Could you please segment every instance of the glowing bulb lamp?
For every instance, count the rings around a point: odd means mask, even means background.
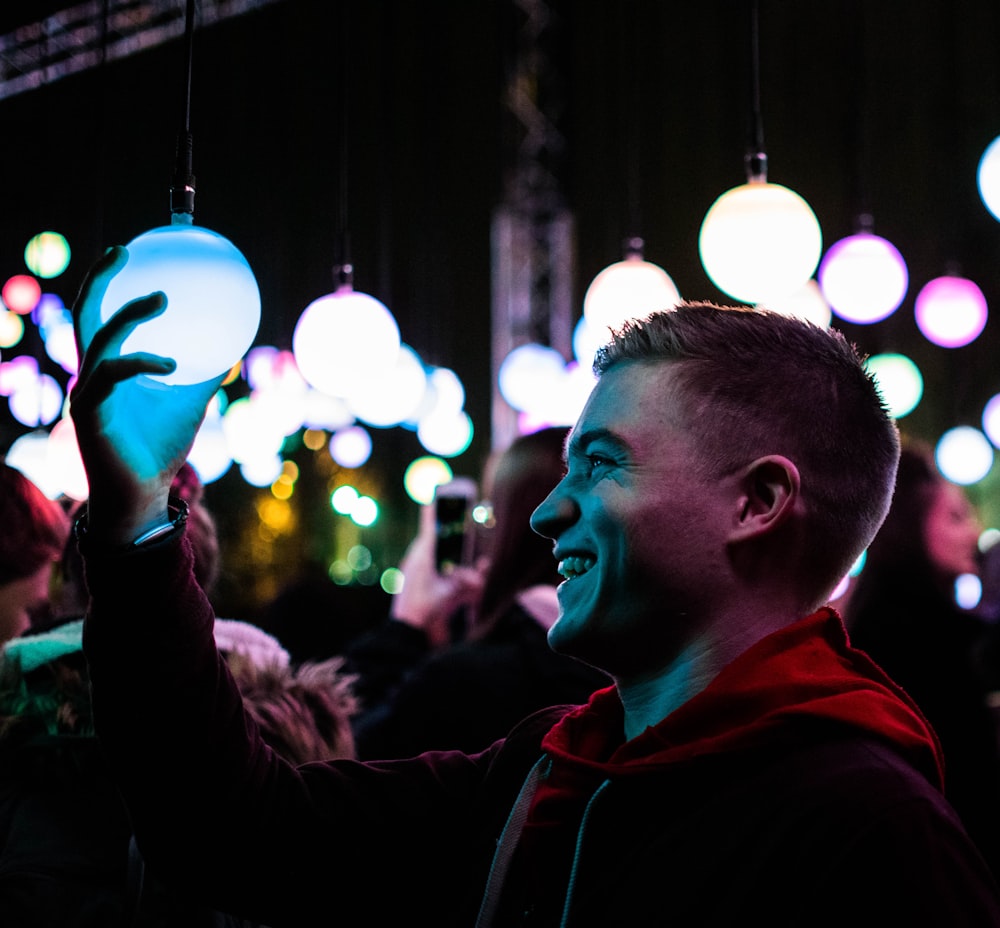
[[[966,278],[947,275],[932,279],[921,289],[916,298],[914,310],[916,322],[923,335],[931,342],[942,347],[952,348],[961,347],[974,341],[984,329],[989,314],[985,297],[978,285]]]
[[[260,297],[257,283],[245,258],[228,239],[210,230],[192,224],[189,217],[176,213],[171,224],[145,232],[127,244],[128,263],[110,282],[99,312],[104,322],[128,302],[160,290],[167,295],[167,308],[161,315],[138,326],[122,345],[122,353],[145,351],[174,359],[178,366],[173,373],[153,378],[169,384],[190,384],[204,382],[228,371],[243,355],[255,339],[260,319]]]
[[[957,426],[945,432],[938,441],[935,447],[935,461],[940,471],[948,480],[961,485],[971,485],[985,478],[992,468],[994,460],[994,448],[985,434],[978,429],[970,426]]]
[[[901,304],[908,288],[908,269],[900,252],[886,239],[868,232],[860,232],[835,242],[826,253],[819,267],[818,276],[820,287],[832,311],[842,319],[859,324],[875,323],[889,317]]]
[[[643,318],[656,311],[668,309],[680,302],[681,296],[672,279],[661,267],[645,260],[639,252],[631,252],[622,260],[603,269],[589,285],[584,298],[583,311],[589,325],[599,330],[603,328],[616,329],[627,319]]]
[[[866,368],[876,381],[884,402],[893,418],[899,419],[913,411],[919,403],[923,395],[924,381],[919,369],[913,361],[904,355],[896,353],[881,353],[869,357],[865,363]]]
[[[37,234],[30,239],[25,248],[24,256],[25,264],[31,272],[39,277],[47,279],[56,277],[64,272],[70,261],[70,248],[65,237],[58,232],[46,231]]]
[[[708,210],[699,232],[699,251],[702,264],[711,281],[728,296],[749,304],[766,303],[796,291],[810,279],[817,267],[822,252],[822,235],[818,221],[810,206],[801,196],[786,187],[752,178],[747,183],[731,189],[719,197]]]
[[[400,349],[400,334],[396,321],[387,307],[370,295],[354,290],[350,283],[344,283],[334,292],[321,297],[308,305],[297,322],[293,334],[292,350],[301,375],[315,389],[334,396],[347,396],[358,379],[376,376],[380,370],[388,372],[394,364]]]
[[[988,145],[980,159],[977,169],[977,185],[980,196],[984,204],[993,217],[1000,220],[1000,135]]]

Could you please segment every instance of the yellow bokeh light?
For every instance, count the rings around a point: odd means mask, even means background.
[[[312,451],[317,451],[325,448],[327,441],[326,433],[322,430],[316,429],[306,429],[303,434],[302,440],[305,447]]]
[[[273,497],[263,499],[258,503],[257,508],[258,515],[262,523],[274,531],[283,534],[288,533],[294,526],[294,516],[291,506],[285,501]]]

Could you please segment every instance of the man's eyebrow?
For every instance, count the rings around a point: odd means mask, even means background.
[[[604,441],[624,450],[627,446],[621,437],[609,429],[602,427],[597,427],[581,432],[572,432],[567,439],[564,450],[564,461],[572,453],[581,453],[587,446],[596,441]]]

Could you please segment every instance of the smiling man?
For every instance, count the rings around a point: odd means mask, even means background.
[[[910,699],[848,641],[840,618],[822,603],[875,533],[888,507],[899,452],[897,432],[857,354],[839,335],[776,314],[690,303],[625,327],[596,359],[600,378],[568,442],[566,475],[532,517],[534,529],[551,538],[565,579],[559,590],[561,615],[549,632],[552,648],[608,671],[616,683],[579,707],[555,707],[531,717],[481,755],[437,752],[403,760],[290,765],[265,748],[214,645],[212,609],[196,585],[181,510],[168,500],[169,481],[183,460],[215,383],[182,387],[141,416],[144,373],[168,370],[172,362],[148,355],[119,357],[130,329],[164,308],[161,295],[135,301],[101,327],[94,318],[102,293],[125,256],[114,249],[94,268],[74,309],[83,362],[71,407],[91,487],[91,511],[79,534],[92,599],[85,636],[97,726],[151,869],[217,907],[273,926],[316,924],[318,912],[329,912],[329,924],[476,926],[829,926],[885,924],[995,926],[1000,923],[998,889],[943,793],[943,762],[936,737]]]

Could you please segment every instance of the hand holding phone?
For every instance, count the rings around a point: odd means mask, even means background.
[[[439,573],[443,573],[456,566],[471,563],[473,553],[472,510],[476,503],[478,489],[475,481],[467,477],[458,477],[436,487],[434,501],[436,546],[435,551],[435,564]]]

